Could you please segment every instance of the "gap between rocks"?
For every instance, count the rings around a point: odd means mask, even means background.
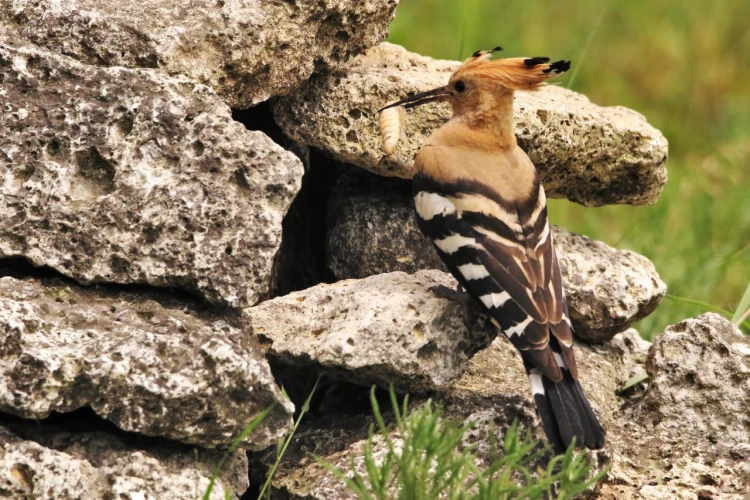
[[[231,324],[236,324],[238,316],[234,310],[228,307],[219,307],[211,304],[201,296],[186,289],[166,287],[161,287],[145,284],[124,284],[108,282],[104,283],[82,284],[49,266],[35,266],[28,258],[21,256],[0,258],[0,277],[12,277],[20,280],[29,279],[37,280],[46,287],[78,287],[86,289],[105,297],[131,297],[143,300],[152,300],[167,309],[178,309],[195,315],[202,319],[216,319],[220,317],[225,319]]]
[[[9,429],[24,440],[34,441],[43,446],[49,446],[40,439],[38,432],[42,429],[52,434],[62,431],[74,434],[101,432],[115,437],[128,446],[143,450],[158,448],[168,448],[174,452],[191,453],[195,450],[201,451],[205,449],[195,445],[191,445],[163,437],[148,436],[135,432],[123,430],[113,423],[99,416],[88,405],[69,412],[62,413],[53,411],[46,419],[26,419],[4,412],[0,412],[0,425]]]
[[[302,181],[302,187],[292,203],[282,223],[282,242],[274,260],[272,278],[268,294],[258,302],[314,286],[320,283],[333,283],[337,280],[326,264],[326,239],[328,231],[327,213],[331,189],[341,175],[350,168],[347,164],[331,159],[318,150],[311,148],[287,137],[275,123],[269,102],[264,102],[252,108],[243,110],[233,110],[232,117],[250,130],[263,132],[277,144],[298,156],[304,165],[305,171]]]

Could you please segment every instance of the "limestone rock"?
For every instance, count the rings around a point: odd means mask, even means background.
[[[486,349],[480,352],[469,361],[467,370],[454,387],[432,396],[443,405],[442,416],[466,424],[471,422],[474,427],[466,436],[465,444],[475,446],[475,451],[480,460],[487,460],[489,456],[488,436],[494,431],[501,440],[505,431],[515,419],[523,429],[532,430],[538,439],[545,439],[535,412],[522,362],[515,348],[504,338],[498,338]],[[357,497],[331,474],[308,457],[312,454],[317,455],[345,470],[349,470],[353,460],[361,474],[366,474],[362,457],[369,426],[374,422],[371,417],[361,415],[356,417],[325,416],[311,424],[301,426],[274,478],[273,485],[280,498],[301,499],[353,499]],[[575,348],[582,383],[596,412],[610,432],[617,419],[621,402],[614,392],[643,357],[642,344],[636,331],[631,329],[615,337],[616,341],[607,345],[594,347],[577,344]],[[374,450],[376,457],[386,449],[383,440],[376,436]],[[390,403],[382,402],[379,407],[384,411],[387,426],[392,423],[392,414],[388,414]],[[611,451],[607,449],[596,455],[592,453],[590,459],[606,462]],[[424,404],[424,400],[415,399],[411,406]],[[274,458],[271,453],[262,461],[267,463]],[[391,437],[397,443],[401,437],[396,434]],[[541,460],[549,459],[550,455],[544,455]]]
[[[632,251],[615,249],[601,242],[554,227],[553,233],[563,280],[564,288],[570,307],[570,316],[579,338],[593,342],[603,342],[609,340],[612,336],[653,312],[666,294],[666,285],[661,280],[652,262],[645,257]]]
[[[714,313],[708,313],[693,319],[689,319],[667,328],[665,332],[657,337],[649,354],[647,367],[652,379],[646,401],[660,417],[659,428],[680,434],[681,439],[693,438],[705,445],[715,442],[725,447],[743,443],[750,445],[750,349],[750,339],[744,335],[727,320]]]
[[[667,141],[659,131],[650,126],[640,114],[622,107],[602,107],[594,105],[584,96],[555,85],[549,85],[537,92],[516,92],[516,135],[520,145],[539,169],[548,197],[564,197],[587,206],[621,203],[643,205],[655,202],[666,180]],[[419,107],[407,116],[405,128],[407,139],[400,142],[392,158],[384,157],[376,111],[387,103],[405,96],[445,85],[458,62],[435,60],[408,52],[400,46],[384,43],[367,51],[339,73],[315,77],[294,93],[277,101],[274,106],[275,119],[287,135],[303,143],[325,150],[336,158],[359,166],[381,175],[411,178],[413,157],[430,134],[449,118],[451,112],[448,104],[431,104]]]
[[[619,487],[608,484],[605,498],[739,498],[750,489],[750,364],[750,341],[728,321],[712,312],[671,326],[656,338],[648,354],[647,369],[650,376],[649,389],[643,397],[623,406],[618,424],[611,440],[615,454],[611,477]],[[629,496],[623,495],[620,488],[635,491]]]
[[[650,345],[632,329],[615,336],[612,342],[600,345],[576,344],[575,349],[581,383],[607,432],[606,448],[588,456],[600,465],[610,467],[610,473],[590,497],[610,500],[668,498],[700,499],[705,498],[741,498],[750,488],[750,435],[747,424],[750,390],[750,342],[727,321],[714,314],[707,314],[670,327]],[[445,416],[475,422],[477,453],[482,459],[487,435],[492,428],[501,434],[511,420],[516,419],[526,428],[533,426],[538,438],[544,436],[534,413],[520,356],[504,338],[499,338],[469,361],[469,367],[454,388],[433,395],[446,406]],[[362,454],[371,418],[358,415],[330,424],[318,421],[300,428],[297,444],[285,458],[274,479],[274,488],[284,498],[301,499],[356,498],[339,481],[309,458],[311,452],[347,470],[352,462],[364,473]],[[634,372],[642,371],[648,348],[649,391],[624,397],[619,389]],[[377,437],[374,448],[376,454],[384,448]]]
[[[214,303],[234,305],[254,304],[268,289],[273,258],[280,244],[282,219],[301,184],[302,165],[295,156],[279,147],[261,132],[250,132],[232,119],[230,110],[209,88],[186,79],[165,77],[160,71],[92,67],[33,47],[15,48],[0,38],[0,179],[0,257],[24,256],[37,265],[50,267],[82,283],[102,282],[135,283],[188,289],[201,294]]]
[[[280,394],[264,356],[239,330],[223,320],[203,318],[144,299],[134,294],[115,294],[61,284],[44,286],[40,282],[0,277],[0,331],[6,332],[0,344],[0,411],[26,418],[43,419],[53,412],[67,412],[86,406],[123,429],[151,436],[160,436],[210,448],[228,445],[256,415],[272,404],[277,407],[244,442],[245,448],[258,449],[271,445],[290,429],[293,405]]]
[[[295,366],[320,365],[330,374],[341,373],[344,379],[365,385],[376,384],[386,388],[391,382],[399,391],[422,392],[450,385],[460,377],[470,356],[487,345],[496,334],[494,327],[485,327],[481,317],[473,318],[473,312],[466,309],[465,296],[455,291],[456,282],[448,275],[438,271],[422,271],[412,275],[399,272],[320,285],[266,301],[252,308],[245,309],[244,315],[272,360]]]
[[[413,212],[413,204],[408,183],[399,180],[375,181],[369,176],[347,175],[337,187],[329,204],[328,265],[338,279],[361,278],[376,274],[397,271],[413,273],[420,269],[431,268],[446,270],[432,244],[418,229]],[[649,260],[631,251],[616,250],[603,243],[553,227],[554,239],[575,332],[579,338],[596,342],[606,341],[653,311],[666,293],[666,287]]]
[[[192,450],[164,444],[150,449],[141,449],[124,442],[115,436],[101,432],[70,432],[60,429],[50,429],[33,424],[13,425],[13,431],[0,426],[0,442],[3,451],[0,455],[0,490],[4,497],[20,499],[90,499],[103,498],[182,499],[195,498],[198,491],[201,498],[208,485],[212,469],[221,460],[222,453],[202,451],[197,458]],[[225,492],[229,493],[231,498],[238,498],[249,486],[246,473],[244,478],[230,472],[243,468],[247,471],[247,458],[242,450],[232,455],[224,470],[229,472],[220,475],[209,498],[219,500],[226,498]]]
[[[0,32],[15,32],[25,40],[92,65],[137,68],[158,68],[172,74],[182,74],[212,87],[232,108],[247,108],[272,96],[286,94],[308,79],[313,72],[337,67],[341,62],[382,41],[387,36],[387,28],[399,0],[365,0],[354,3],[342,0],[284,2],[280,1],[230,1],[182,0],[164,3],[159,1],[135,2],[84,0],[60,3],[50,0],[34,0],[28,1],[0,0]]]

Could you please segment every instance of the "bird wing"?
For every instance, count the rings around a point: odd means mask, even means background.
[[[422,172],[415,175],[413,183],[415,205],[419,227],[433,242],[446,265],[468,293],[483,304],[495,324],[535,367],[554,382],[562,379],[561,367],[568,368],[575,380],[577,373],[572,348],[572,329],[562,288],[560,272],[547,219],[545,194],[537,178],[530,194],[514,200],[506,199],[489,186],[475,180],[461,179],[441,181]]]

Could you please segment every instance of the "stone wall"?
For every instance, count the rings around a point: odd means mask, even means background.
[[[458,62],[433,60],[382,42],[398,1],[254,2],[67,2],[0,0],[0,440],[0,493],[11,498],[189,498],[206,490],[213,467],[247,424],[268,408],[271,412],[228,459],[210,498],[253,498],[279,440],[290,432],[293,418],[320,373],[323,382],[272,484],[274,495],[284,498],[354,498],[339,481],[311,461],[311,453],[343,465],[361,451],[372,418],[367,397],[370,384],[412,393],[417,405],[429,394],[443,403],[448,416],[477,423],[475,439],[485,443],[489,432],[502,432],[515,419],[540,433],[519,355],[458,288],[414,223],[409,192],[412,160],[421,143],[450,113],[445,105],[428,105],[407,116],[407,138],[393,157],[384,157],[377,129],[376,110],[388,101],[443,84]],[[750,344],[732,325],[714,314],[676,324],[649,345],[630,326],[656,308],[667,290],[647,258],[555,227],[554,234],[575,333],[582,382],[608,432],[608,447],[591,457],[613,468],[591,496],[606,498],[718,498],[749,489]],[[570,90],[551,86],[516,97],[516,136],[539,169],[549,195],[588,205],[654,203],[666,181],[667,141],[636,112],[619,107],[602,108]],[[646,371],[648,379],[624,393],[619,390],[628,378]]]

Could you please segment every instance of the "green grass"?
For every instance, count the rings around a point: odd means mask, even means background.
[[[734,312],[750,279],[750,29],[750,3],[745,0],[664,0],[660,2],[613,0],[563,0],[556,2],[509,0],[469,0],[462,2],[442,0],[402,0],[390,29],[389,41],[429,56],[454,59],[467,56],[474,50],[502,45],[505,56],[540,55],[573,60],[573,70],[559,79],[561,84],[584,94],[599,105],[622,105],[637,110],[665,134],[670,144],[669,181],[657,204],[647,207],[618,206],[587,208],[562,200],[550,201],[550,221],[622,249],[631,249],[652,259],[671,294]],[[665,300],[656,312],[636,325],[644,337],[651,338],[669,325],[706,311],[705,307],[689,302]]]
[[[584,453],[575,453],[573,444],[564,454],[552,459],[545,468],[533,467],[536,460],[547,450],[534,440],[521,437],[521,433],[515,423],[506,431],[501,450],[498,446],[494,431],[490,432],[490,462],[488,466],[479,465],[484,462],[476,457],[472,448],[463,447],[464,436],[472,427],[441,418],[441,409],[430,401],[413,411],[408,411],[408,396],[400,406],[392,387],[390,393],[392,406],[396,422],[393,431],[387,427],[378,405],[374,387],[370,394],[376,422],[385,445],[385,452],[375,452],[374,436],[372,426],[364,451],[364,473],[352,459],[349,470],[343,470],[318,457],[317,462],[336,475],[361,500],[387,500],[391,499],[418,500],[444,499],[449,500],[470,499],[474,500],[531,499],[549,498],[566,499],[573,498],[597,482],[606,474],[606,469],[595,474]]]
[[[276,471],[301,422],[305,415],[309,410],[311,401],[321,379],[319,374],[307,398],[300,409],[292,429],[288,435],[277,442],[276,455],[276,460],[268,472],[264,483],[258,496],[258,500],[267,499],[271,499],[271,492],[270,488]],[[219,462],[214,468],[211,475],[209,483],[202,497],[202,500],[209,500],[216,481],[221,471],[229,459],[240,446],[243,442],[268,416],[273,410],[278,403],[274,402],[254,418],[241,432],[234,440]],[[231,496],[229,491],[225,491],[225,497],[229,498]],[[285,392],[282,387],[283,397],[288,397]]]
[[[276,403],[273,403],[254,418],[241,432],[233,441],[228,450],[223,456],[219,463],[213,469],[210,479],[209,484],[202,497],[203,500],[209,500],[216,481],[221,471],[229,459],[242,443],[268,415],[272,412],[275,407]],[[225,496],[230,493],[225,490]]]

